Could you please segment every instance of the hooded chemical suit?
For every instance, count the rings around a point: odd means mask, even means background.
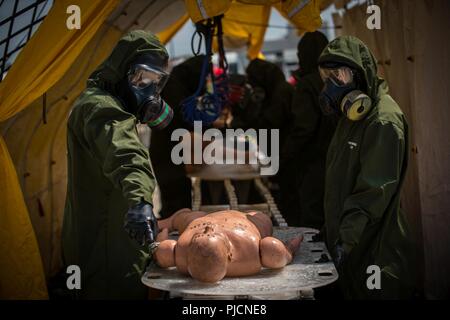
[[[326,155],[337,124],[337,116],[323,116],[319,106],[319,95],[324,85],[318,70],[318,58],[328,43],[326,37],[318,31],[310,33],[306,33],[299,42],[297,53],[299,60],[299,69],[295,74],[297,81],[292,101],[292,113],[293,123],[282,152],[282,159],[287,162],[296,164],[293,174],[297,174],[298,186],[294,192],[298,191],[300,211],[285,217],[289,225],[321,229],[324,222],[323,201]]]
[[[336,248],[341,247],[343,251],[343,258],[339,276],[345,298],[358,299],[375,298],[394,299],[412,297],[414,291],[415,273],[415,250],[405,216],[400,207],[400,194],[408,163],[408,126],[404,114],[388,92],[387,82],[377,76],[377,63],[367,46],[357,38],[347,36],[336,39],[329,44],[320,57],[319,64],[336,63],[345,65],[356,70],[361,80],[357,88],[369,96],[372,102],[372,108],[364,118],[358,121],[353,121],[341,114],[335,134],[331,142],[327,156],[325,194],[324,204],[327,245],[336,260]]]
[[[78,265],[81,272],[81,290],[73,290],[78,298],[89,299],[141,299],[146,298],[148,290],[140,281],[140,276],[133,270],[133,264],[139,264],[141,256],[140,250],[146,250],[145,246],[140,246],[130,238],[124,229],[124,217],[129,208],[143,201],[151,204],[155,181],[151,168],[148,151],[139,139],[136,127],[137,122],[136,111],[127,101],[124,91],[129,65],[136,57],[147,54],[153,54],[167,60],[168,54],[164,47],[154,35],[143,31],[132,31],[120,40],[110,55],[92,74],[88,80],[86,89],[76,101],[68,121],[67,143],[68,151],[68,185],[62,236],[64,261],[66,265]]]

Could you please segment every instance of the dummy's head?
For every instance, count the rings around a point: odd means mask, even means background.
[[[225,277],[227,270],[227,266],[230,260],[230,247],[228,239],[221,233],[216,233],[212,227],[208,227],[201,233],[195,234],[192,239],[188,249],[187,261],[188,265],[188,271],[193,278],[203,282],[209,282],[211,283],[219,281]]]

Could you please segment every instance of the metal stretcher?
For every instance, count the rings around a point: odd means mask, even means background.
[[[170,298],[201,299],[314,299],[314,288],[327,285],[337,280],[338,275],[324,242],[313,242],[313,235],[318,233],[317,229],[288,227],[277,206],[269,190],[261,179],[255,168],[246,168],[241,166],[239,171],[223,169],[210,171],[206,170],[191,170],[190,175],[193,188],[193,198],[192,209],[210,212],[229,209],[242,211],[249,210],[257,210],[267,214],[271,217],[274,227],[273,236],[283,241],[290,239],[299,234],[303,234],[304,238],[292,262],[280,270],[262,268],[259,274],[245,277],[225,278],[215,284],[206,284],[179,273],[176,268],[162,269],[155,265],[151,265],[141,279],[144,284],[150,287],[168,292]],[[208,180],[223,181],[229,203],[220,205],[202,205],[202,198],[201,185],[202,180]],[[253,204],[239,204],[237,198],[234,187],[231,180],[252,180],[255,186],[264,202]],[[176,239],[178,234],[171,234],[172,238]]]
[[[312,236],[318,232],[316,229],[284,227],[274,227],[274,236],[282,240],[286,240],[300,233],[304,234],[304,239],[292,263],[279,270],[267,269],[263,268],[259,274],[245,277],[225,278],[216,284],[206,284],[179,273],[176,268],[162,269],[153,265],[142,277],[142,282],[149,287],[169,292],[171,298],[179,297],[187,299],[313,299],[313,289],[329,284],[337,280],[338,275],[323,242],[312,242]]]

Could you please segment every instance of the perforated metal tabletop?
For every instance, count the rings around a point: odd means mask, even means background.
[[[299,292],[303,290],[308,290],[327,285],[337,280],[338,275],[330,256],[323,242],[312,242],[312,236],[319,232],[315,229],[286,227],[274,227],[274,236],[282,240],[287,240],[301,233],[304,235],[304,239],[292,263],[279,270],[275,270],[263,268],[259,274],[245,277],[226,278],[215,284],[202,283],[190,277],[180,274],[175,268],[163,269],[156,266],[150,267],[142,278],[142,282],[150,287],[170,292],[172,294],[183,296],[190,295],[211,296],[273,296],[285,293]]]

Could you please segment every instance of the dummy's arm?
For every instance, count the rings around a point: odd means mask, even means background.
[[[158,226],[160,230],[168,229],[168,231],[178,231],[180,235],[192,221],[198,218],[205,216],[206,214],[205,212],[197,211],[192,211],[189,209],[185,208],[179,210],[172,215],[168,218],[158,221]]]
[[[291,262],[293,258],[295,253],[299,247],[303,237],[299,236],[290,240],[285,244],[281,241],[273,237],[266,237],[260,240],[260,253],[261,263],[263,267],[276,269],[281,268],[285,266]]]

